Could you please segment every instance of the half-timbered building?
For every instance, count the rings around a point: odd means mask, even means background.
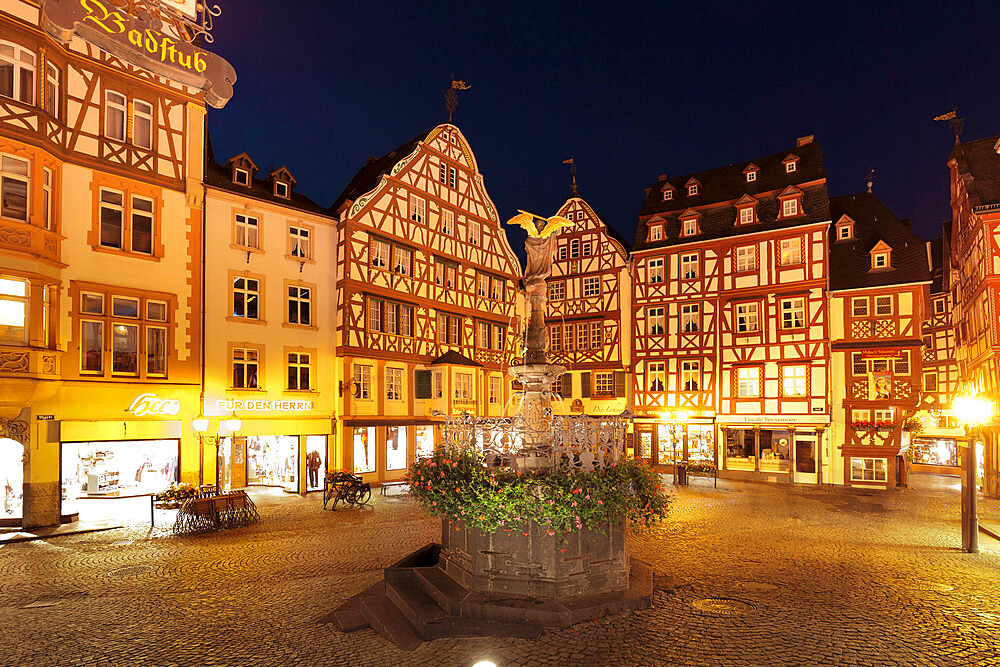
[[[200,361],[202,162],[205,95],[160,67],[137,66],[124,45],[112,55],[80,35],[66,37],[73,27],[54,25],[43,12],[70,6],[26,0],[8,0],[0,13],[0,277],[0,448],[24,448],[15,465],[2,471],[17,489],[7,496],[7,518],[22,514],[25,526],[53,524],[76,516],[115,515],[116,502],[94,498],[158,490],[177,480],[198,482],[201,469],[197,442],[185,419],[198,411]]]
[[[450,122],[430,129],[382,157],[369,159],[333,204],[332,211],[338,219],[336,332],[337,384],[340,403],[337,418],[340,465],[375,482],[400,479],[415,455],[434,448],[436,413],[503,414],[512,388],[505,374],[517,322],[516,305],[520,267],[501,226],[502,221],[487,192],[474,155],[465,136]]]
[[[925,306],[926,318],[922,326],[923,344],[922,412],[918,413],[922,426],[921,432],[912,436],[906,457],[912,464],[912,471],[960,475],[957,440],[964,438],[964,432],[954,413],[952,401],[958,395],[959,377],[956,356],[954,326],[952,320],[953,303],[949,279],[951,221],[946,221],[943,225],[944,236],[927,242],[927,250],[930,263],[932,280],[929,292],[929,301]]]
[[[285,166],[263,173],[245,152],[218,164],[210,152],[206,168],[206,328],[211,334],[204,341],[206,358],[204,415],[214,435],[220,435],[217,455],[218,477],[223,488],[257,485],[277,486],[299,493],[322,488],[323,474],[329,460],[328,443],[335,398],[332,310],[335,304],[336,224],[326,209],[295,190],[296,179]],[[237,432],[230,432],[227,419],[235,413],[242,423]]]
[[[1000,353],[1000,333],[998,329],[998,299],[1000,288],[1000,136],[955,144],[948,163],[952,213],[951,256],[949,281],[954,307],[952,314],[956,337],[956,357],[959,365],[960,393],[986,393],[996,403],[1000,388],[998,357]],[[984,468],[983,492],[992,497],[1000,496],[1000,432],[995,421],[985,429]]]
[[[638,455],[664,466],[679,460],[710,461],[728,476],[787,481],[818,482],[823,433],[829,422],[827,371],[828,345],[825,291],[827,276],[826,232],[829,221],[825,169],[819,144],[805,136],[792,149],[747,162],[670,178],[663,174],[649,189],[639,217],[633,260],[633,381]]]
[[[585,199],[575,193],[559,209],[557,214],[574,222],[573,227],[562,230],[557,241],[551,275],[547,283],[547,302],[546,325],[548,329],[550,362],[564,365],[567,369],[555,391],[560,398],[552,407],[555,413],[618,414],[630,406],[627,377],[631,370],[630,312],[631,284],[629,269],[629,246],[619,234],[602,220]]]
[[[920,410],[923,372],[923,340],[921,331],[931,279],[926,244],[911,233],[908,221],[900,221],[871,191],[831,199],[829,314],[830,321],[832,398],[835,445],[843,454],[832,459],[832,482],[855,486],[885,488],[907,483],[903,456],[909,443],[909,420]]]

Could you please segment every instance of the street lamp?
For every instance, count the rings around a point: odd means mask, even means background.
[[[674,483],[678,484],[678,473],[679,465],[677,459],[676,447],[681,435],[683,434],[685,424],[688,419],[688,413],[681,411],[676,413],[670,412],[664,413],[662,419],[666,424],[671,437],[672,453],[672,460],[674,468]]]
[[[954,398],[953,406],[956,416],[963,424],[968,438],[963,463],[961,481],[962,538],[963,548],[967,553],[978,553],[977,485],[977,459],[976,442],[981,432],[981,427],[992,418],[994,407],[993,402],[983,393],[972,396],[966,395]]]

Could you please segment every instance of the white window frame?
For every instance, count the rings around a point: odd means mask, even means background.
[[[745,177],[746,182],[753,182],[757,180],[757,170],[750,170],[746,172]]]
[[[680,272],[681,280],[694,280],[700,278],[700,255],[697,251],[693,253],[685,253],[680,255]]]
[[[248,320],[260,320],[262,314],[261,309],[261,287],[259,279],[242,276],[234,276],[232,288],[232,301],[233,305],[232,314],[233,317]],[[252,299],[257,299],[256,315],[252,317],[249,314],[249,304]],[[243,294],[242,313],[237,312],[236,294]]]
[[[668,201],[673,199],[674,192],[673,188],[667,188],[663,190],[663,200]]]
[[[356,386],[354,400],[372,400],[371,388],[372,380],[372,365],[354,364],[353,373],[353,382]]]
[[[666,388],[666,366],[665,362],[649,362],[647,365],[648,379],[648,391],[655,392],[663,392]]]
[[[125,142],[127,131],[127,96],[119,92],[108,89],[105,93],[105,116],[104,133],[107,138],[122,142]],[[117,133],[112,130],[112,119],[119,119],[121,126],[120,133]]]
[[[784,218],[793,217],[799,215],[799,207],[798,198],[791,198],[782,201],[782,217]]]
[[[134,99],[132,103],[132,144],[140,148],[152,150],[155,132],[154,113],[154,108],[152,104],[143,100]],[[144,132],[139,129],[145,127]]]
[[[701,383],[702,377],[701,364],[701,360],[681,360],[681,375],[679,389],[685,392],[690,392],[701,391]]]
[[[743,206],[739,208],[739,224],[742,225],[752,224],[754,221],[754,206]]]
[[[387,366],[385,369],[385,396],[387,400],[396,401],[403,401],[403,369],[401,368]]]
[[[235,389],[257,389],[261,388],[260,366],[260,358],[261,350],[253,347],[233,347],[231,355],[231,387]],[[237,367],[242,367],[243,371],[243,384],[236,384],[236,371]],[[251,375],[248,371],[253,368],[253,383],[249,382]]]
[[[23,184],[25,195],[25,202],[23,218],[19,215],[9,215],[5,203],[0,209],[4,218],[26,222],[30,219],[31,203],[31,181],[32,165],[30,160],[6,154],[1,154],[0,159],[0,190],[6,199],[8,184],[19,183]],[[7,162],[24,164],[24,173],[19,169],[7,169]]]
[[[736,369],[737,375],[737,398],[759,398],[760,394],[760,379],[761,371],[760,367],[739,367]]]
[[[399,245],[393,245],[392,254],[392,268],[395,273],[405,276],[411,276],[413,270],[412,266],[414,253],[412,249]]]
[[[593,297],[601,295],[601,286],[602,282],[600,276],[588,276],[582,278],[582,293],[583,297]]]
[[[0,42],[0,60],[10,64],[13,70],[11,95],[5,97],[30,105],[35,105],[35,89],[37,57],[34,52],[19,45],[8,42]],[[3,52],[10,50],[9,54]]]
[[[377,238],[372,238],[371,242],[370,251],[371,255],[370,259],[372,268],[388,270],[391,264],[392,254],[392,244],[387,241]]]
[[[288,285],[286,316],[289,324],[296,324],[304,326],[312,326],[313,313],[312,288],[299,285]],[[292,322],[293,307],[295,314],[296,322]]]
[[[868,317],[870,314],[868,297],[853,297],[851,301],[852,317]]]
[[[416,195],[411,193],[409,197],[409,214],[410,220],[419,223],[423,223],[426,219],[426,200]]]
[[[659,284],[663,283],[665,278],[664,271],[664,257],[656,257],[648,259],[646,264],[647,276],[647,282],[650,284]]]
[[[879,295],[874,297],[874,314],[877,316],[892,316],[894,311],[893,303],[893,299],[891,295]]]
[[[698,219],[693,217],[684,219],[681,221],[682,225],[682,229],[681,236],[693,236],[698,234]]]
[[[249,187],[251,186],[251,179],[249,171],[238,167],[234,167],[234,174],[233,179],[234,183]]]
[[[45,109],[53,118],[60,119],[61,115],[61,103],[62,71],[56,65],[51,62],[47,61],[46,66],[45,99]]]
[[[788,397],[799,398],[807,396],[808,380],[808,366],[804,365],[786,365],[780,367],[781,371],[781,381],[782,397]]]
[[[681,304],[681,333],[695,333],[700,331],[701,319],[700,303],[694,303],[692,304]]]
[[[499,405],[501,402],[501,397],[502,385],[501,378],[497,376],[491,375],[488,382],[488,401],[490,405]]]
[[[0,276],[0,287],[3,291],[0,295],[0,319],[6,336],[0,340],[0,344],[27,345],[29,338],[29,315],[31,286],[29,280],[16,276]],[[16,340],[11,336],[7,336],[6,332],[10,330],[9,328],[21,328],[21,336]],[[12,314],[20,310],[21,322],[20,326],[10,323]],[[21,285],[20,289],[16,289],[15,285]]]
[[[470,401],[474,399],[473,388],[473,375],[469,373],[456,372],[455,379],[454,398],[459,400]]]
[[[441,225],[441,233],[451,236],[454,235],[455,225],[455,212],[449,209],[443,208],[441,211],[440,219]]]
[[[42,186],[43,208],[43,227],[47,230],[52,230],[54,226],[53,211],[54,200],[53,199],[53,171],[47,167],[43,167],[43,182]]]
[[[259,217],[242,214],[236,214],[235,221],[235,245],[245,248],[259,249],[260,245],[260,232]]]
[[[850,461],[851,475],[851,481],[872,482],[876,483],[881,482],[887,482],[887,459],[875,457],[851,457]],[[855,462],[859,462],[860,472],[860,476],[855,475]],[[881,461],[881,467],[877,464]]]
[[[873,269],[889,268],[889,252],[878,252],[872,254],[871,267]]]
[[[736,248],[736,272],[741,273],[755,271],[757,267],[756,246],[740,246]]]
[[[797,160],[791,160],[785,163],[785,169],[786,173],[791,173],[797,171]]]
[[[156,227],[156,202],[152,199],[133,194],[130,199],[130,228],[129,233],[130,245],[129,250],[136,253],[149,255],[153,255],[155,251]],[[142,221],[148,221],[149,231],[149,250],[137,250],[137,231]],[[143,207],[148,205],[148,210]]]
[[[803,263],[802,242],[802,237],[794,237],[779,240],[779,264],[782,266],[793,266]]]
[[[593,376],[594,380],[592,390],[592,397],[610,397],[614,396],[614,372],[595,372]]]
[[[565,281],[554,281],[547,284],[547,301],[559,301],[565,299]]]
[[[281,198],[290,199],[290,191],[288,182],[278,180],[274,180],[273,184],[274,186],[274,195]]]
[[[784,330],[791,330],[807,327],[806,308],[806,301],[804,297],[795,297],[780,300],[780,306],[781,328]],[[801,323],[796,323],[797,319]]]
[[[469,244],[478,246],[481,245],[481,224],[477,221],[470,220],[468,224],[468,228]]]
[[[650,241],[659,241],[663,239],[664,224],[656,224],[650,226]]]
[[[699,191],[699,184],[692,184],[687,186],[688,196],[696,196]]]
[[[837,236],[838,240],[849,240],[853,238],[853,232],[852,225],[848,223],[844,223],[837,226]]]
[[[286,389],[290,391],[308,391],[312,390],[311,354],[304,352],[288,352],[286,359]],[[292,372],[294,372],[295,386],[292,386]]]
[[[109,247],[124,250],[125,232],[125,192],[103,187],[99,189],[99,218],[98,222],[99,228],[98,232],[99,240],[99,244],[103,247]],[[105,229],[104,214],[105,210],[117,215],[118,221],[119,232],[117,245],[105,242],[104,227]],[[120,203],[106,200],[105,195],[115,195],[120,201]]]
[[[755,301],[735,304],[736,333],[757,333],[759,330],[759,303]]]
[[[289,226],[288,230],[289,238],[289,255],[303,260],[307,260],[311,258],[310,251],[310,230],[306,228],[294,226]]]
[[[647,334],[652,335],[661,335],[665,333],[665,307],[647,307],[646,313],[647,315]]]

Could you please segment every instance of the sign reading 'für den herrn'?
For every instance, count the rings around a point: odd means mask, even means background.
[[[45,0],[42,6],[42,23],[45,30],[66,44],[76,35],[130,63],[159,75],[204,90],[206,103],[221,109],[232,96],[236,75],[234,68],[218,55],[202,50],[182,39],[162,32],[160,21],[130,15],[119,9],[109,8],[105,0]]]

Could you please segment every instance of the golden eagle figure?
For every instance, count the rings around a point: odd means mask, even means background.
[[[550,236],[563,227],[570,227],[575,224],[566,218],[558,215],[547,218],[540,216],[518,209],[519,214],[508,220],[508,224],[520,226],[525,229],[530,237],[545,238]],[[537,220],[546,221],[544,226],[540,232],[535,222]]]

